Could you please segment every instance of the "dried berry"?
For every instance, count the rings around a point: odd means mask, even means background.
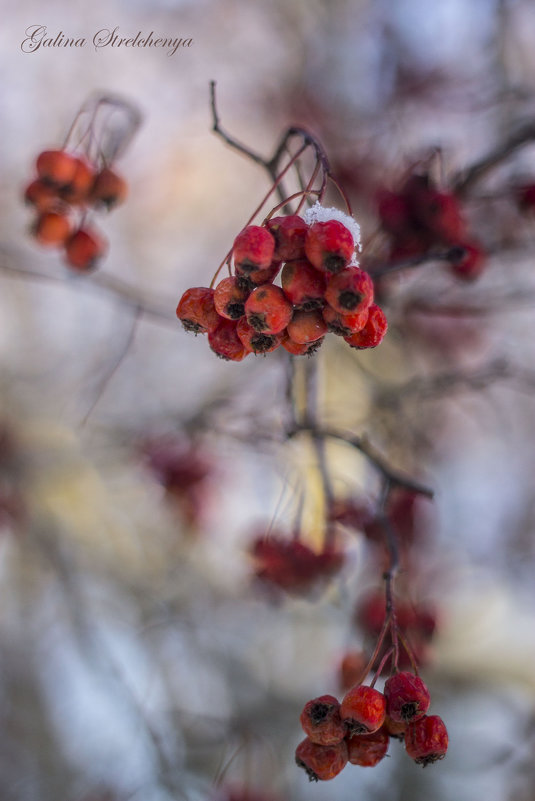
[[[384,692],[387,704],[387,713],[394,722],[409,723],[417,720],[424,716],[430,706],[430,694],[424,682],[417,676],[407,671],[403,671],[390,676],[385,683]]]
[[[266,224],[267,228],[273,236],[275,240],[275,249],[274,258],[283,261],[289,261],[303,258],[305,251],[305,236],[309,227],[299,215],[288,215],[271,218]]]
[[[357,267],[349,267],[342,270],[328,280],[325,295],[326,302],[336,311],[343,315],[354,314],[367,310],[373,302],[373,282],[368,273]]]
[[[387,331],[388,326],[386,318],[381,308],[373,303],[369,308],[367,321],[364,327],[359,331],[349,336],[344,337],[345,341],[352,347],[358,349],[365,349],[375,347],[381,343]]]
[[[284,266],[281,273],[281,283],[283,291],[295,308],[309,310],[324,307],[325,301],[326,277],[312,266],[307,260],[302,259],[297,261],[287,262]]]
[[[388,750],[390,737],[383,728],[373,733],[352,736],[347,740],[348,754],[348,760],[351,764],[366,767],[373,767],[379,763],[385,756]]]
[[[296,764],[301,767],[306,771],[310,781],[316,781],[320,780],[324,781],[332,779],[340,773],[347,764],[348,758],[346,741],[344,740],[335,745],[327,746],[313,743],[308,737],[298,745],[295,755]]]
[[[219,323],[221,319],[215,308],[214,299],[214,289],[206,287],[194,287],[186,290],[179,301],[176,312],[177,316],[181,321],[186,331],[190,331],[196,334],[209,332],[215,329]]]
[[[269,334],[276,334],[284,330],[292,318],[292,306],[280,288],[272,284],[266,284],[258,287],[252,291],[245,304],[245,313],[249,324],[258,332]]]
[[[250,225],[241,231],[235,239],[233,247],[233,255],[235,264],[240,270],[246,274],[256,270],[269,268],[274,258],[275,240],[269,231],[265,228],[260,226]]]
[[[405,745],[407,754],[418,764],[425,766],[443,758],[447,752],[448,744],[448,735],[446,727],[442,719],[436,715],[424,717],[408,725],[405,734]]]
[[[374,688],[364,685],[357,685],[348,691],[342,701],[340,713],[343,721],[350,735],[376,732],[383,724],[386,712],[386,700],[383,694]]]
[[[323,222],[316,222],[308,229],[305,241],[305,253],[308,260],[315,268],[329,274],[340,272],[348,265],[352,258],[355,249],[355,245],[352,233],[340,222],[334,219]]]
[[[334,696],[324,695],[307,702],[300,716],[300,720],[303,730],[312,742],[324,745],[335,745],[344,739],[346,731],[340,716],[340,704]]]

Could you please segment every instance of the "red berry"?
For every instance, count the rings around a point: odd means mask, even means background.
[[[75,169],[73,174],[68,183],[59,188],[59,192],[62,199],[69,203],[76,204],[83,204],[87,199],[94,180],[94,173],[92,168],[82,157],[75,157]]]
[[[183,294],[178,304],[176,311],[177,316],[181,321],[185,330],[193,332],[196,334],[209,332],[215,329],[219,323],[221,319],[217,313],[214,302],[214,289],[206,287],[194,287],[186,290]]]
[[[458,278],[467,281],[471,281],[477,279],[485,269],[486,263],[485,253],[481,248],[474,244],[463,242],[455,246],[449,254],[451,270]]]
[[[104,167],[95,177],[90,193],[89,198],[90,202],[96,206],[102,205],[108,210],[124,202],[128,192],[128,187],[126,181],[114,171],[108,167]]]
[[[217,326],[208,332],[208,341],[211,348],[217,356],[225,360],[238,362],[243,360],[249,352],[239,337],[237,331],[237,322],[220,317]]]
[[[259,332],[252,328],[247,322],[246,318],[242,317],[238,322],[237,327],[237,334],[247,350],[256,354],[270,352],[276,349],[281,343],[283,333],[273,335]]]
[[[359,734],[376,732],[383,724],[386,712],[386,700],[383,694],[375,689],[365,685],[356,685],[347,692],[341,704],[340,714],[349,734]]]
[[[281,278],[282,289],[295,308],[308,310],[322,307],[325,303],[324,297],[326,286],[326,278],[307,261],[303,259],[286,263],[282,269]]]
[[[256,286],[259,286],[266,283],[272,283],[280,270],[281,262],[274,260],[270,266],[264,269],[253,270],[249,272],[245,272],[239,265],[235,265],[235,269],[236,275],[240,278],[244,285],[252,289]]]
[[[361,330],[354,334],[344,337],[345,341],[352,347],[359,349],[373,348],[380,344],[386,333],[388,325],[386,318],[381,308],[375,304],[372,304],[369,309],[368,319],[365,325]]]
[[[418,764],[425,766],[443,758],[447,752],[448,744],[448,735],[446,727],[442,719],[436,715],[424,717],[409,724],[405,733],[405,740],[406,752]]]
[[[430,694],[424,682],[417,676],[407,671],[403,671],[390,676],[385,683],[384,692],[387,704],[387,713],[392,720],[397,722],[408,723],[415,721],[424,716],[430,706]]]
[[[418,222],[439,239],[447,241],[455,241],[464,236],[465,232],[465,226],[458,199],[453,194],[440,192],[432,188],[419,192],[413,203],[413,212]]]
[[[351,260],[355,249],[355,244],[351,233],[339,220],[330,220],[325,222],[316,222],[308,229],[305,241],[305,251],[307,259],[317,269],[327,273],[337,273],[346,267]]]
[[[369,312],[368,308],[356,313],[342,315],[330,306],[326,306],[321,312],[330,332],[343,337],[348,337],[362,330],[365,326],[368,320]]]
[[[217,313],[221,316],[233,320],[237,320],[245,314],[244,306],[246,300],[250,293],[250,290],[246,288],[240,278],[233,276],[222,279],[215,289],[214,296],[214,302]]]
[[[233,250],[234,263],[239,269],[247,274],[253,271],[270,267],[274,257],[275,241],[271,234],[265,227],[250,225],[241,231],[234,241]]]
[[[306,771],[310,781],[327,780],[332,779],[340,773],[347,764],[348,758],[346,741],[344,740],[335,745],[327,746],[313,743],[308,737],[298,745],[295,755],[296,764],[301,767]]]
[[[273,236],[275,240],[275,249],[274,258],[283,261],[289,261],[303,258],[305,251],[305,238],[308,228],[306,222],[299,215],[289,215],[272,218],[265,224],[267,228]]]
[[[389,744],[389,735],[383,728],[373,733],[352,736],[347,740],[348,754],[348,760],[351,764],[366,767],[373,767],[379,763],[387,753]]]
[[[312,355],[321,345],[324,339],[323,337],[313,342],[306,344],[300,344],[295,342],[286,334],[284,334],[281,344],[284,349],[293,355]]]
[[[373,300],[373,282],[368,273],[357,267],[349,267],[329,278],[325,294],[325,298],[328,304],[336,311],[343,315],[359,313],[369,308]]]
[[[245,312],[249,325],[259,332],[270,334],[275,334],[284,330],[292,318],[292,306],[280,288],[272,284],[266,284],[255,288],[245,303]]]
[[[24,195],[25,202],[35,207],[38,212],[42,212],[49,211],[57,207],[62,205],[55,188],[40,179],[36,179],[29,184],[26,189]]]
[[[332,549],[317,553],[298,540],[290,540],[282,536],[261,536],[254,541],[251,551],[256,563],[256,577],[269,584],[274,585],[289,592],[298,593],[306,592],[321,579],[327,579],[340,569],[344,560],[343,553]]]
[[[327,332],[327,327],[320,310],[302,311],[297,310],[294,314],[287,326],[287,334],[293,341],[299,344],[308,344],[322,338]]]
[[[330,695],[324,695],[307,702],[300,716],[300,720],[303,730],[312,742],[322,745],[334,745],[342,741],[347,733],[340,717],[340,705],[337,699]]]
[[[67,265],[77,271],[84,272],[90,271],[104,255],[106,250],[106,244],[102,237],[94,231],[83,228],[79,228],[67,241],[65,247],[65,256]]]
[[[58,187],[68,185],[74,176],[76,169],[76,157],[69,153],[63,150],[48,150],[41,153],[38,157],[36,163],[37,175],[45,182]]]
[[[41,244],[47,246],[63,246],[71,232],[71,223],[67,215],[59,211],[49,211],[41,214],[32,228],[33,237]]]

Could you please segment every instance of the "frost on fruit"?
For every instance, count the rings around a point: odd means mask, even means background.
[[[334,207],[327,208],[317,202],[305,211],[303,216],[307,224],[311,225],[317,222],[325,222],[331,220],[336,220],[343,224],[352,234],[356,250],[361,251],[361,244],[360,227],[353,217]],[[353,266],[358,264],[354,256],[350,264]]]

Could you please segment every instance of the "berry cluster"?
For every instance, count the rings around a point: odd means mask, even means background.
[[[328,580],[341,569],[345,560],[343,552],[333,547],[326,547],[319,553],[314,551],[296,537],[290,538],[270,532],[269,536],[261,535],[253,541],[250,551],[256,564],[255,575],[263,583],[296,595],[306,593],[319,582]]]
[[[101,234],[93,227],[88,226],[85,221],[88,208],[105,209],[109,210],[123,201],[127,192],[126,181],[108,165],[99,166],[90,162],[85,154],[70,152],[65,149],[45,150],[38,157],[36,163],[36,177],[27,187],[24,195],[26,202],[35,208],[37,216],[32,228],[32,234],[41,245],[63,248],[67,265],[75,271],[89,272],[106,252],[106,244]]]
[[[448,257],[452,272],[460,279],[469,281],[478,278],[485,266],[485,254],[480,245],[468,237],[467,227],[458,198],[453,193],[440,191],[433,183],[429,174],[411,174],[398,192],[382,190],[378,193],[377,200],[378,212],[382,227],[390,236],[390,257],[394,260],[401,260],[425,254],[434,246],[451,248]]]
[[[221,358],[239,362],[249,354],[267,353],[281,346],[293,355],[312,354],[321,344],[328,331],[340,336],[352,347],[360,349],[375,347],[382,341],[388,327],[384,313],[373,301],[374,291],[372,278],[356,264],[355,251],[358,240],[358,227],[352,218],[334,209],[326,209],[317,203],[302,217],[296,214],[268,218],[262,226],[249,225],[238,234],[228,259],[230,274],[214,287],[197,287],[186,290],[177,306],[177,316],[187,331],[207,334],[210,347]],[[279,275],[280,286],[274,283]]]
[[[418,764],[425,766],[443,758],[448,748],[448,734],[444,723],[438,715],[426,715],[430,705],[429,691],[423,681],[410,671],[394,672],[386,681],[383,693],[368,685],[356,684],[346,694],[340,704],[334,696],[326,695],[310,700],[301,712],[300,721],[306,737],[296,748],[296,763],[307,772],[311,781],[333,779],[348,763],[365,767],[372,767],[379,763],[387,753],[390,739],[396,738],[404,741],[406,753]]]

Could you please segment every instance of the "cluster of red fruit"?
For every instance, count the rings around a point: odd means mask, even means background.
[[[186,330],[208,334],[209,345],[219,357],[238,362],[250,353],[267,353],[281,346],[293,355],[311,354],[320,346],[327,331],[342,336],[350,346],[360,349],[375,347],[382,341],[388,325],[383,312],[373,301],[374,289],[371,277],[354,263],[355,241],[353,233],[339,219],[309,216],[304,219],[297,214],[269,218],[263,226],[249,225],[236,237],[232,251],[234,274],[220,281],[215,288],[197,287],[186,290],[177,306],[177,315]],[[316,204],[316,213],[329,211]],[[272,282],[280,274],[280,287]]]
[[[485,268],[485,254],[480,245],[468,237],[467,227],[458,198],[453,193],[441,191],[435,186],[428,174],[412,174],[398,192],[382,190],[378,193],[377,201],[379,217],[383,228],[390,236],[390,257],[397,261],[425,254],[434,246],[450,248],[448,256],[451,269],[458,278],[466,280],[475,280]]]
[[[280,534],[270,532],[269,536],[261,535],[253,541],[250,551],[256,564],[255,571],[256,577],[266,584],[296,595],[306,593],[321,581],[326,581],[341,569],[345,560],[343,552],[333,547],[324,548],[321,552],[314,551],[298,539],[291,539]]]
[[[444,723],[438,715],[426,715],[430,705],[429,691],[423,681],[415,674],[406,671],[395,673],[386,680],[383,693],[370,686],[357,684],[348,691],[340,704],[334,696],[326,695],[313,699],[306,704],[300,716],[301,725],[307,737],[296,748],[296,763],[307,772],[311,781],[333,779],[348,763],[365,767],[373,767],[386,756],[391,736],[404,741],[406,753],[418,764],[425,766],[443,758],[448,748],[448,734]]]
[[[84,222],[88,207],[110,209],[124,200],[127,192],[126,181],[107,165],[98,166],[89,162],[85,155],[59,149],[43,151],[38,157],[36,163],[37,176],[27,187],[24,195],[26,202],[35,208],[37,216],[32,228],[33,237],[42,245],[64,249],[66,264],[75,271],[84,272],[91,270],[105,253],[107,244],[101,235],[94,227],[90,227]]]

